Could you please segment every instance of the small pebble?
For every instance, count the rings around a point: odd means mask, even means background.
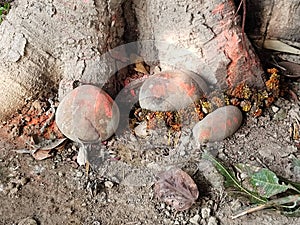
[[[25,218],[20,221],[19,221],[18,225],[37,225],[36,219],[35,221],[33,218],[27,217],[29,218]]]
[[[83,176],[83,172],[81,171],[77,171],[76,173],[76,177],[80,177],[79,178]]]
[[[279,107],[273,105],[271,108],[274,113],[277,113],[279,111]]]
[[[134,131],[137,136],[142,137],[146,137],[148,135],[147,126],[147,121],[144,121],[141,123],[136,127],[135,127]]]
[[[102,224],[98,221],[95,221],[91,224],[94,225],[100,225]]]
[[[180,157],[181,156],[185,156],[186,155],[186,151],[184,150],[183,150],[179,152]]]
[[[205,219],[209,217],[211,213],[211,209],[207,207],[203,207],[205,208],[201,208],[201,217]]]
[[[0,185],[0,192],[4,192],[4,186],[1,182]]]
[[[211,216],[208,220],[208,221],[207,225],[218,225],[218,221],[217,221],[216,217]]]
[[[58,175],[59,177],[63,177],[64,175],[64,173],[60,171],[59,170]]]
[[[189,222],[190,220],[190,223],[197,225],[200,224],[198,222],[200,218],[200,215],[196,214],[194,217],[190,218]]]
[[[170,217],[170,212],[166,210],[165,212],[164,212],[167,217]]]
[[[114,186],[113,182],[109,181],[105,181],[104,184],[105,187],[110,189],[111,188]]]

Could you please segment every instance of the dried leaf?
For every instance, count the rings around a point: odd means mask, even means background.
[[[37,160],[43,160],[52,157],[52,155],[50,154],[52,150],[58,147],[62,144],[67,140],[67,138],[63,138],[61,139],[57,139],[53,141],[48,140],[44,140],[43,142],[36,146],[36,149],[31,152],[32,156]],[[41,147],[38,147],[39,146]]]
[[[52,150],[58,147],[62,144],[67,140],[67,138],[63,138],[61,139],[56,139],[55,141],[47,140],[43,140],[39,143],[35,145],[32,145],[33,149],[32,150],[26,149],[15,150],[15,152],[23,154],[30,154],[37,160],[43,160],[52,157],[52,155],[50,154]]]
[[[299,78],[300,76],[300,65],[292,62],[284,61],[278,63],[281,68],[284,68],[282,72],[283,72],[283,75],[288,77],[295,78]]]
[[[290,54],[295,54],[299,55],[300,54],[300,50],[285,43],[279,40],[269,39],[268,39],[264,41],[264,48],[273,50],[281,52],[292,53]]]
[[[161,200],[174,207],[177,211],[181,211],[189,209],[198,197],[199,193],[197,186],[191,177],[185,172],[178,168],[173,168],[159,175],[159,179],[155,184],[154,189],[156,196]]]
[[[149,74],[149,73],[145,67],[142,62],[139,62],[135,64],[135,66],[134,70],[138,72],[140,72],[144,74]]]
[[[51,153],[50,155],[51,150],[45,150],[40,149],[36,150],[33,154],[32,152],[32,157],[33,155],[34,159],[38,160],[42,160],[52,157]]]
[[[62,144],[68,139],[66,138],[60,138],[62,139],[57,139],[53,141],[46,142],[46,140],[44,144],[47,144],[42,146],[39,148],[42,150],[51,150],[58,147]]]

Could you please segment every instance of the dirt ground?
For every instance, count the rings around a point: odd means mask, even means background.
[[[20,127],[11,126],[9,122],[2,125],[0,131],[0,196],[1,200],[0,213],[0,224],[10,225],[15,224],[31,225],[38,224],[91,224],[95,225],[140,224],[157,224],[246,225],[250,224],[271,225],[295,225],[300,224],[300,218],[285,217],[275,210],[265,210],[257,212],[235,219],[230,219],[233,214],[247,206],[248,202],[231,195],[225,190],[222,184],[222,177],[205,161],[201,159],[201,154],[204,150],[208,150],[230,165],[239,162],[269,168],[278,174],[287,178],[300,181],[300,174],[293,170],[292,161],[293,156],[300,159],[300,150],[299,140],[293,140],[291,128],[296,124],[300,114],[300,104],[296,100],[280,98],[258,118],[245,117],[242,127],[231,137],[221,143],[203,146],[198,146],[190,139],[189,128],[182,131],[182,137],[177,144],[173,145],[163,133],[153,133],[147,138],[139,138],[127,132],[121,135],[114,137],[100,146],[101,157],[92,156],[92,168],[87,176],[85,167],[79,167],[76,163],[76,155],[79,147],[74,143],[68,142],[61,148],[52,153],[53,157],[43,160],[36,160],[29,154],[18,153],[14,150],[30,147],[25,142],[30,139],[21,134]],[[173,166],[180,167],[194,179],[199,189],[200,195],[198,199],[191,209],[183,212],[177,212],[169,206],[157,200],[153,192],[153,184],[157,173]],[[300,92],[299,82],[293,81],[293,89],[299,98]],[[107,159],[103,160],[104,155]]]

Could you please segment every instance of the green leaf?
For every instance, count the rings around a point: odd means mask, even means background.
[[[220,173],[224,176],[225,180],[225,185],[228,186],[232,186],[249,196],[250,198],[259,203],[265,203],[266,201],[267,200],[261,197],[256,193],[249,190],[243,187],[236,177],[232,174],[232,172],[228,170],[218,161],[210,154],[206,152],[204,154],[203,152],[202,158],[208,160],[213,163],[213,164]]]
[[[249,164],[239,163],[235,165],[234,166],[239,173],[242,174],[239,176],[242,176],[245,180],[245,178],[249,178],[255,173],[257,172],[262,168],[254,166]]]
[[[3,15],[7,14],[10,8],[10,4],[9,3],[5,3],[4,5],[0,7],[0,24],[3,20]]]
[[[298,159],[295,157],[294,157],[292,162],[293,166],[293,170],[296,175],[299,175],[300,173],[300,159]]]
[[[290,188],[290,186],[283,184],[279,184],[279,180],[275,173],[267,169],[263,168],[258,172],[254,173],[251,177],[250,181],[253,186],[257,188],[257,190],[261,196],[268,198],[277,194],[284,192],[288,189]]]

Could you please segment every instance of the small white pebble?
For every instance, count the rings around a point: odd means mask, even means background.
[[[213,217],[213,216],[209,218],[208,221],[207,225],[218,225],[218,221],[217,221],[216,217]]]
[[[279,108],[278,107],[273,105],[274,106],[271,106],[272,111],[275,113],[279,111]]]
[[[60,171],[59,170],[58,175],[59,177],[63,177],[64,175],[64,173]]]
[[[76,177],[80,177],[79,178],[83,176],[83,172],[81,171],[77,171],[76,173]]]
[[[170,212],[169,211],[165,211],[165,215],[168,217],[170,217]]]
[[[199,223],[198,222],[200,218],[200,215],[196,214],[194,217],[190,218],[189,222],[193,224],[198,225]]]
[[[114,186],[113,182],[109,181],[105,181],[104,184],[105,187],[108,188],[112,188]]]
[[[208,218],[210,216],[211,210],[210,208],[206,207],[202,208],[201,209],[201,217],[204,219]]]
[[[25,177],[22,177],[20,180],[20,184],[23,186],[27,184],[29,181],[29,179]]]

